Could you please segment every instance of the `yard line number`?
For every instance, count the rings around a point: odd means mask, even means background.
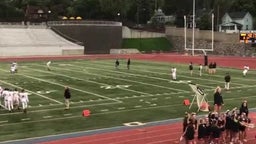
[[[100,86],[100,88],[107,89],[111,89],[124,88],[128,88],[132,85],[114,85],[116,86],[110,85],[106,85],[104,86]]]

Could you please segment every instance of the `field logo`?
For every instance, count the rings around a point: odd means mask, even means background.
[[[137,122],[130,122],[128,123],[124,123],[124,125],[129,127],[136,126],[140,126],[145,125],[145,123]]]
[[[110,85],[106,85],[104,86],[100,86],[100,88],[109,89],[123,88],[128,88],[132,85],[118,85],[114,86]]]

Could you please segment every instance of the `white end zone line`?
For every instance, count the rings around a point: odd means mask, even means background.
[[[59,104],[63,104],[63,103],[59,101],[48,97],[37,93],[29,90],[28,89],[24,89],[27,91],[34,94],[46,99],[50,100],[51,101],[55,102]],[[5,81],[0,80],[0,82],[6,84],[17,88],[22,89],[22,87],[15,85]]]

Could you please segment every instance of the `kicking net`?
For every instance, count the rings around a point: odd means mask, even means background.
[[[199,110],[201,111],[208,112],[209,110],[209,105],[207,101],[206,100],[206,94],[205,94],[203,89],[202,89],[198,86],[196,84],[190,83],[189,85],[194,93],[195,93],[193,100],[193,103],[192,101],[191,106],[194,102],[195,99],[198,107],[198,112]]]

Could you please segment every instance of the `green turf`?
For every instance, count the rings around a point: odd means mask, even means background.
[[[171,51],[172,46],[170,42],[165,38],[134,38],[132,39],[123,39],[122,44],[122,48],[134,48],[139,50],[140,51],[148,52],[157,51]]]
[[[223,87],[224,83],[224,76],[227,71],[232,75],[231,91],[223,91],[223,96],[225,105],[223,110],[239,107],[243,99],[247,99],[251,109],[256,101],[255,81],[256,71],[249,71],[247,78],[242,76],[241,70],[224,68],[217,68],[217,75],[211,75],[204,73],[202,77],[199,77],[198,69],[195,65],[194,75],[190,76],[187,65],[132,60],[131,70],[126,70],[126,60],[120,60],[120,67],[118,71],[114,67],[114,60],[76,60],[72,61],[54,61],[51,66],[53,71],[46,71],[45,62],[19,62],[19,72],[15,74],[9,74],[10,63],[0,63],[0,83],[2,87],[15,88],[24,88],[29,92],[30,106],[27,114],[17,111],[9,114],[6,110],[0,109],[0,136],[0,141],[17,139],[40,136],[87,130],[117,126],[121,126],[124,123],[136,121],[141,122],[147,122],[182,117],[186,111],[195,112],[198,106],[194,105],[191,110],[182,104],[185,98],[192,100],[193,93],[187,83],[176,83],[170,82],[170,66],[177,66],[177,80],[187,81],[191,81],[200,85],[206,91],[208,99],[212,105],[214,87],[218,85]],[[64,99],[63,94],[65,85],[71,87],[72,99],[71,110],[64,112]],[[85,118],[81,115],[83,109],[90,109],[92,113],[91,117]],[[206,114],[201,112],[200,114]]]

